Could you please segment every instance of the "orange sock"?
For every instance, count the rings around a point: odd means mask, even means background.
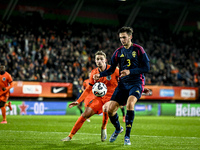
[[[1,107],[2,115],[3,117],[3,121],[6,121],[6,108],[5,107]]]
[[[107,124],[108,122],[108,117],[109,119],[108,114],[107,112],[103,112],[103,118],[102,125],[102,129],[106,129]]]
[[[80,116],[76,122],[69,135],[70,138],[74,137],[72,136],[75,135],[77,131],[81,128],[83,124],[86,120],[86,119],[81,116]]]

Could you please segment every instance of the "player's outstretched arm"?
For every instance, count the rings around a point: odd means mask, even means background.
[[[70,103],[68,107],[71,108],[78,105],[79,104],[76,100],[75,102]]]
[[[81,95],[76,102],[80,103],[81,102],[87,97],[92,89],[92,86],[91,85],[87,85],[86,89],[84,91]]]

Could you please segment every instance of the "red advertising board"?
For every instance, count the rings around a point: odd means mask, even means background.
[[[61,98],[72,97],[73,93],[73,84],[71,83],[67,83],[49,82],[34,82],[18,81],[14,81],[14,88],[10,90],[10,96],[13,97],[43,97],[54,98],[56,97]]]
[[[72,83],[68,83],[48,82],[36,82],[18,81],[14,81],[14,86],[15,87],[10,90],[10,96],[13,97],[36,97],[57,98],[67,98],[72,97],[73,93],[73,85]],[[146,85],[145,87],[151,90],[150,95],[142,95],[141,100],[197,100],[199,96],[199,89],[195,87],[185,87],[165,86],[160,86]]]
[[[141,98],[141,99],[146,100],[197,100],[199,93],[198,94],[199,89],[195,87],[184,87],[166,86],[150,86],[146,85],[145,87],[150,89],[150,95],[143,95]]]

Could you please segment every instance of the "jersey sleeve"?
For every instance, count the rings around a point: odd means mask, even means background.
[[[130,69],[130,75],[138,74],[147,73],[150,69],[149,59],[143,48],[142,47],[142,51],[140,48],[140,52],[141,54],[139,59],[140,61],[140,67],[132,69]]]
[[[92,89],[92,86],[90,85],[88,85],[84,91],[78,99],[77,102],[79,103],[83,101],[89,94]]]
[[[6,93],[9,92],[10,89],[14,86],[12,78],[10,74],[8,72],[6,76],[7,76],[7,82],[9,86],[7,86],[5,91],[2,93]]]
[[[87,84],[86,79],[85,81],[84,79],[83,86],[85,90],[87,86]]]
[[[93,77],[93,75],[96,73],[93,71],[91,71],[91,74],[89,80],[89,85],[93,86],[95,83]]]
[[[7,74],[7,82],[10,83],[13,81],[13,80],[10,74]]]
[[[116,50],[113,55],[111,59],[111,65],[109,69],[104,71],[100,73],[100,77],[108,76],[114,73],[116,68],[118,64],[118,52],[120,51]]]

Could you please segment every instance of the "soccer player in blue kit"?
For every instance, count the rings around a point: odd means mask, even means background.
[[[126,105],[127,110],[126,117],[126,131],[124,141],[124,145],[131,145],[130,138],[130,134],[135,114],[134,113],[134,107],[137,101],[141,96],[144,89],[145,80],[144,73],[146,73],[150,70],[149,59],[142,46],[132,43],[132,39],[133,29],[130,27],[122,27],[118,32],[119,38],[122,44],[122,46],[117,49],[114,53],[111,59],[111,67],[107,70],[93,76],[94,80],[98,80],[102,77],[110,75],[114,72],[118,64],[119,66],[120,76],[117,88],[115,90],[111,98],[110,103],[108,110],[108,114],[111,122],[116,129],[109,139],[110,142],[114,142],[119,134],[123,131],[123,127],[121,127],[119,122],[118,117],[117,111],[120,105]]]

